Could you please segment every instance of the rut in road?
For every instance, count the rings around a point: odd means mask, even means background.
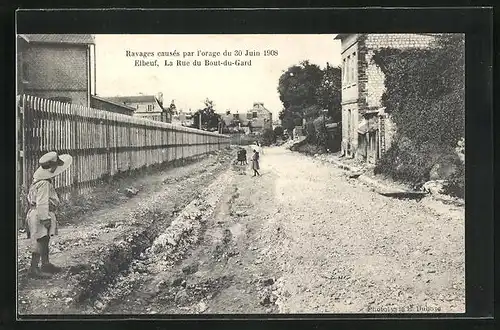
[[[96,207],[90,212],[86,211],[81,217],[67,219],[60,229],[60,235],[51,240],[51,261],[63,267],[63,271],[46,280],[27,279],[23,271],[23,266],[28,265],[30,256],[26,236],[18,236],[18,261],[20,266],[18,274],[18,297],[20,314],[72,314],[100,312],[101,304],[97,303],[96,310],[86,310],[88,304],[93,302],[95,295],[107,286],[135,258],[175,219],[177,212],[190,202],[205,186],[210,184],[222,171],[226,170],[232,154],[229,150],[222,150],[180,167],[170,167],[160,171],[146,172],[141,175],[126,178],[100,188],[92,198]],[[131,198],[123,195],[123,189],[132,186],[139,188],[139,193]]]
[[[192,232],[182,239],[186,242],[191,242],[189,250],[173,263],[162,263],[155,256],[154,260],[141,260],[139,264],[155,264],[149,270],[133,277],[133,281],[129,275],[120,279],[113,290],[107,293],[114,296],[103,313],[162,314],[191,313],[266,313],[277,312],[275,302],[278,295],[272,293],[275,289],[275,280],[277,275],[272,266],[264,262],[260,254],[267,247],[260,242],[260,231],[267,214],[253,214],[252,210],[257,203],[272,212],[273,199],[262,201],[262,187],[273,188],[272,176],[267,177],[271,182],[260,182],[260,187],[249,175],[241,176],[241,168],[236,167],[228,173],[228,177],[213,184],[222,190],[222,196],[216,210],[203,221],[201,230]],[[134,282],[133,290],[121,291],[120,288],[129,286],[123,282]],[[268,190],[267,194],[272,197],[273,191]],[[255,199],[246,197],[255,195]],[[169,254],[168,259],[173,255]]]
[[[199,230],[187,231],[183,239],[189,243],[183,255],[172,264],[155,258],[142,274],[135,273],[134,289],[116,299],[105,312],[138,314],[149,313],[167,314],[186,313],[311,313],[444,312],[463,312],[465,307],[464,214],[458,210],[444,215],[435,213],[428,206],[433,202],[425,198],[421,201],[392,199],[378,194],[356,180],[348,179],[343,171],[305,156],[279,148],[268,148],[261,160],[262,177],[252,177],[250,171],[236,166],[227,172],[226,181],[216,186],[222,197],[217,200],[217,206]]]

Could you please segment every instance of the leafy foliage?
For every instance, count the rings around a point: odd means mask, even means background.
[[[314,129],[315,127],[316,137],[316,141],[317,145],[321,146],[326,147],[327,133],[325,126],[325,120],[323,116],[320,116],[313,121]]]
[[[454,173],[448,181],[443,188],[445,193],[449,195],[461,198],[465,198],[465,164],[460,164],[462,165],[458,167],[458,171]]]
[[[209,130],[217,129],[220,121],[224,122],[219,114],[215,113],[213,100],[212,101],[207,98],[204,102],[205,107],[197,111],[193,114],[193,123],[192,127],[200,129],[205,128]],[[200,115],[201,117],[201,121],[202,127],[200,128],[199,125]]]
[[[172,100],[170,105],[169,106],[168,111],[171,115],[172,114],[176,113],[177,110],[174,100]]]
[[[327,63],[326,69],[321,69],[317,65],[311,64],[307,61],[303,61],[298,65],[291,66],[287,71],[282,74],[279,80],[278,90],[284,109],[280,112],[279,117],[282,121],[283,128],[289,132],[291,132],[295,126],[302,126],[302,120],[306,119],[306,131],[309,143],[319,143],[324,145],[326,132],[320,132],[325,129],[323,124],[319,126],[313,123],[316,119],[323,116],[323,110],[326,108],[328,117],[337,122],[341,120],[341,69],[338,67],[332,67]]]
[[[342,118],[341,107],[341,71],[340,67],[336,67],[330,66],[328,62],[324,72],[323,77],[320,85],[316,92],[316,96],[321,109],[328,109],[328,116],[335,122],[340,122]]]
[[[279,126],[277,126],[276,128],[275,126],[274,132],[276,137],[281,137],[285,134],[284,133],[283,127]]]
[[[270,128],[266,128],[263,132],[261,141],[262,145],[268,146],[276,142],[276,136],[275,132],[271,129]]]
[[[316,104],[316,100],[315,93],[322,80],[323,74],[322,70],[316,64],[310,64],[307,60],[300,63],[300,65],[294,65],[280,76],[278,90],[280,98],[286,110],[291,106],[300,106],[305,107]]]
[[[382,97],[382,103],[396,124],[397,134],[391,147],[378,162],[376,171],[390,175],[397,179],[414,182],[420,182],[429,179],[429,172],[433,165],[446,157],[455,159],[458,157],[454,149],[458,140],[463,139],[465,120],[465,41],[463,35],[449,34],[441,37],[436,48],[424,50],[412,49],[403,50],[386,48],[375,52],[373,59],[385,74],[385,84],[386,90]],[[457,173],[457,185],[460,185],[460,178],[461,173]]]
[[[400,134],[409,137],[416,143],[424,143],[430,141],[439,141],[442,145],[452,146],[463,136],[465,120],[465,57],[464,47],[465,41],[463,35],[444,35],[440,40],[437,48],[428,50],[402,50],[386,48],[376,52],[373,58],[375,62],[384,72],[386,90],[382,97],[382,102],[387,112],[391,114]]]
[[[317,142],[317,138],[315,126],[313,122],[311,121],[307,121],[305,125],[305,129],[306,139],[308,143],[312,144],[316,144]]]
[[[375,169],[375,173],[383,173],[397,180],[414,184],[419,185],[430,179],[429,174],[432,167],[437,163],[444,160],[454,163],[458,165],[458,156],[455,155],[452,148],[443,146],[432,142],[421,143],[417,143],[405,137],[398,137],[377,164]]]

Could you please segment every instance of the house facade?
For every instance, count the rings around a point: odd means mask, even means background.
[[[58,101],[91,107],[91,96],[95,89],[95,42],[92,35],[84,34],[19,34],[17,38],[17,94],[25,94]]]
[[[237,130],[244,130],[246,134],[252,133],[261,134],[265,128],[273,129],[273,125],[272,114],[268,109],[264,107],[264,103],[260,102],[255,102],[250,110],[242,113],[237,112],[235,113],[228,112],[224,113],[219,113],[223,122],[225,123],[226,127],[231,127]]]
[[[380,68],[371,60],[376,50],[386,48],[406,49],[410,48],[421,49],[434,47],[439,34],[339,34],[334,38],[341,41],[342,69],[342,135],[341,152],[348,157],[357,157],[373,164],[390,146],[396,129],[391,119],[382,108],[381,98],[385,90],[384,75]]]
[[[228,111],[224,113],[218,113],[219,116],[220,114],[221,119],[224,123],[226,127],[229,127],[235,125],[236,121],[237,122],[235,114],[233,114]]]
[[[189,126],[193,125],[194,121],[193,120],[193,115],[194,115],[192,111],[187,112],[183,110],[179,110],[172,116],[172,120],[171,123],[175,125],[182,126]]]
[[[272,114],[269,110],[264,107],[264,103],[260,102],[254,102],[253,108],[247,111],[246,118],[245,122],[249,122],[244,126],[251,126],[252,132],[257,133],[262,133],[266,129],[272,129]]]
[[[127,96],[107,97],[106,99],[112,102],[125,105],[130,108],[134,109],[133,117],[135,116],[157,121],[172,123],[172,114],[168,110],[163,107],[163,98],[161,92],[157,95],[143,95]]]
[[[248,125],[250,121],[248,118],[248,114],[244,113],[239,113],[239,110],[238,112],[231,114],[232,118],[232,122],[239,124],[240,127],[248,127]]]

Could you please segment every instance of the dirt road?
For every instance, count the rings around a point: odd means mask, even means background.
[[[20,314],[78,314],[84,312],[88,302],[93,302],[94,295],[115,279],[116,275],[144,250],[158,234],[170,225],[178,212],[183,208],[222,172],[226,170],[232,153],[225,151],[207,156],[203,159],[180,167],[169,168],[152,174],[127,178],[111,185],[104,186],[91,197],[98,201],[91,203],[96,209],[83,212],[80,216],[69,218],[62,216],[58,219],[61,225],[58,236],[51,238],[51,262],[63,268],[63,272],[57,274],[48,280],[29,279],[25,276],[30,257],[26,235],[21,233],[18,237],[18,306]],[[127,197],[125,193],[130,186],[138,189],[137,195]],[[86,201],[87,195],[80,199]],[[99,312],[98,308],[90,313]]]
[[[252,177],[249,169],[234,166],[224,172],[193,201],[131,266],[118,277],[115,283],[97,297],[95,304],[82,312],[93,313],[169,314],[174,313],[389,313],[428,313],[465,312],[464,214],[451,206],[448,215],[434,212],[427,197],[419,201],[393,199],[379,195],[357,181],[348,179],[342,170],[282,148],[266,148],[261,160],[262,177]]]

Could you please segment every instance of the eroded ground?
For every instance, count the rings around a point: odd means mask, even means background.
[[[378,194],[355,179],[349,179],[342,170],[309,157],[278,148],[266,148],[261,160],[261,177],[252,177],[249,168],[225,164],[204,179],[194,179],[198,174],[194,174],[188,191],[197,192],[190,198],[169,186],[157,193],[165,199],[176,198],[185,201],[183,205],[165,204],[148,198],[141,200],[143,210],[157,210],[160,214],[171,213],[174,208],[179,209],[157,232],[148,245],[129,265],[115,274],[115,280],[95,296],[91,303],[72,307],[78,313],[174,314],[179,313],[294,313],[424,312],[465,312],[464,212],[460,207],[438,204],[427,197],[420,201],[393,199]],[[64,286],[65,276],[57,282],[31,284],[23,291],[27,300],[33,296],[35,285],[39,287],[37,302],[51,303],[45,291],[56,285]],[[88,232],[95,230],[99,242],[111,241],[113,228],[107,233],[97,229],[118,218],[114,216],[89,226]],[[56,259],[58,264],[67,264],[79,257]],[[47,313],[52,309],[45,307],[38,309]],[[72,255],[78,254],[79,247],[75,247]],[[129,209],[136,207],[131,199]],[[59,237],[67,237],[68,230]]]

